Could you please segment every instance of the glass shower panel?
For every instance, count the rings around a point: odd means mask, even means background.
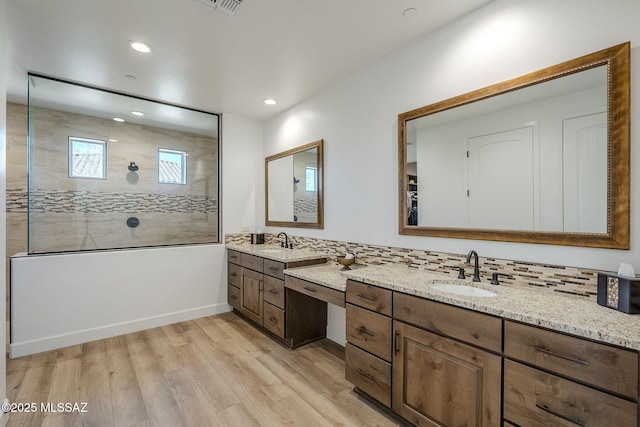
[[[208,243],[219,243],[219,119],[218,115],[175,106],[31,74],[29,78],[28,205],[28,253],[46,253]],[[179,164],[171,158],[160,158],[161,152],[182,153]]]

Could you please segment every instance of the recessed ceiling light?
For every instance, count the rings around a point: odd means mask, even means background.
[[[118,142],[118,140],[116,139],[108,139],[108,142]]]
[[[151,46],[143,42],[135,41],[130,41],[129,43],[132,48],[137,51],[141,53],[150,53],[152,49],[151,50]]]
[[[271,98],[269,98],[264,100],[264,103],[268,105],[274,105],[276,104],[276,100]]]
[[[119,117],[114,117],[113,120],[117,122],[124,122],[125,120]]]
[[[131,114],[135,116],[143,116],[145,115],[144,112],[138,111],[132,111]]]

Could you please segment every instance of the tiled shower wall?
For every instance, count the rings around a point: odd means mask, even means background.
[[[30,178],[31,216],[29,231],[32,252],[47,252],[213,242],[218,240],[218,215],[217,188],[218,146],[216,138],[126,123],[117,123],[108,119],[38,108],[31,111],[37,123],[32,129],[36,141]],[[8,108],[8,168],[7,187],[8,255],[26,251],[27,233],[27,106],[9,103]],[[68,178],[68,136],[81,137],[102,140],[117,139],[117,142],[107,142],[107,180]],[[187,163],[187,185],[158,183],[158,166],[157,155],[159,147],[189,152]],[[141,221],[137,228],[128,228],[125,221],[133,215]],[[130,172],[127,167],[133,160],[139,167],[138,172]]]
[[[550,265],[510,260],[479,257],[482,282],[488,283],[492,272],[500,272],[500,282],[512,285],[531,287],[541,290],[595,299],[597,292],[597,270],[563,266]],[[466,265],[466,254],[455,254],[345,242],[293,236],[289,236],[289,240],[293,242],[295,248],[327,252],[332,257],[344,255],[347,250],[356,252],[356,262],[369,265],[403,264],[412,269],[420,269],[456,277],[460,267],[465,267],[468,278],[472,273],[472,267]],[[225,236],[225,243],[250,243],[250,234],[231,234]],[[265,244],[278,243],[280,239],[270,234],[265,235]]]

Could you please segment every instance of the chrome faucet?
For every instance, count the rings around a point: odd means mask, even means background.
[[[473,282],[480,282],[479,271],[479,264],[478,255],[476,251],[475,250],[471,250],[467,255],[466,260],[466,264],[470,264],[472,256],[473,257],[475,257],[474,264]]]
[[[281,242],[281,247],[288,248],[289,248],[288,236],[287,235],[285,232],[282,232],[278,234],[277,237],[281,237],[283,234],[285,238],[285,241],[283,242]]]

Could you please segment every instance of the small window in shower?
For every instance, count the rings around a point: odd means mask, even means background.
[[[306,167],[305,169],[306,177],[305,186],[305,190],[309,192],[313,192],[317,191],[317,168],[311,167]]]
[[[159,183],[179,184],[186,185],[187,158],[188,154],[183,151],[164,149],[159,149],[158,154],[158,159]]]
[[[83,138],[75,137],[69,137],[69,178],[76,178],[99,179],[106,179],[106,141]]]

